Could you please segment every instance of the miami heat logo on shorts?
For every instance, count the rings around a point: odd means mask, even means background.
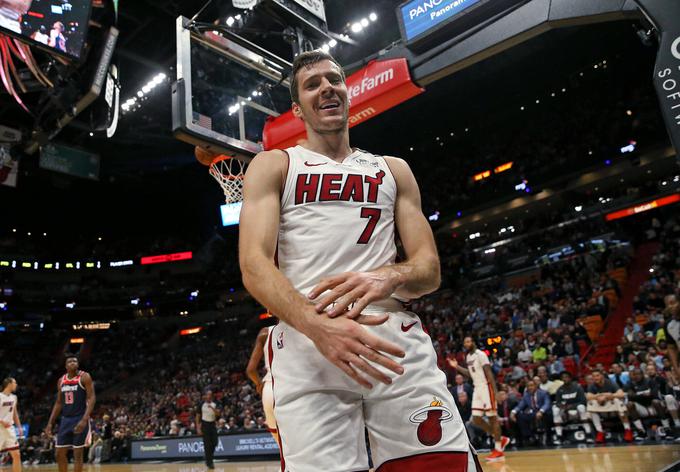
[[[415,424],[418,424],[417,433],[418,440],[424,445],[428,446],[432,446],[438,443],[442,437],[442,428],[441,423],[449,421],[453,419],[453,414],[448,408],[444,407],[442,402],[435,397],[429,406],[420,409],[411,414],[409,421]]]
[[[284,334],[283,331],[278,334],[276,342],[277,346],[278,349],[282,349],[284,346],[284,342],[283,338]]]

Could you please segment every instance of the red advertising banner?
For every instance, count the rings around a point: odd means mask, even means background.
[[[610,221],[626,217],[643,212],[671,204],[680,201],[680,193],[667,196],[637,205],[621,210],[610,213],[606,215],[606,221]]]
[[[348,97],[350,101],[349,120],[349,128],[370,119],[419,94],[424,92],[423,88],[417,86],[411,80],[408,64],[405,58],[378,61],[372,61],[366,66],[347,78]],[[277,117],[269,117],[264,125],[263,136],[263,146],[265,150],[276,149],[284,149],[295,145],[300,141],[306,138],[304,123],[289,110]]]
[[[146,256],[141,258],[141,264],[144,265],[162,263],[179,261],[192,259],[193,256],[191,251],[186,251],[188,252],[183,252],[171,254],[164,255],[150,256]]]

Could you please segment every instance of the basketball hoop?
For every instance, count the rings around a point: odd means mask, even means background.
[[[244,173],[247,163],[243,160],[225,155],[216,155],[200,147],[195,147],[195,158],[202,164],[209,167],[209,173],[218,183],[224,192],[226,203],[235,203],[243,200],[243,181]]]
[[[223,190],[225,197],[226,203],[234,203],[243,201],[243,181],[246,162],[236,158],[232,158],[224,155],[220,155],[211,162],[209,171]]]

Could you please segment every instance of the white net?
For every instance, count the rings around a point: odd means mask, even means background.
[[[233,203],[243,201],[243,179],[246,166],[246,162],[236,158],[225,158],[217,160],[210,165],[210,173],[220,185],[224,192],[226,203]]]

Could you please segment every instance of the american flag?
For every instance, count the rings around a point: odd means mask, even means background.
[[[198,125],[207,129],[212,130],[212,119],[209,117],[196,112],[193,112],[193,119],[194,123]]]

